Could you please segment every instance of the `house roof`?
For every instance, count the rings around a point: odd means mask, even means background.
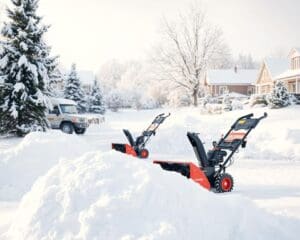
[[[293,48],[292,48],[289,54],[289,57],[292,57],[294,53],[296,57],[297,56],[300,56],[300,47],[295,47]]]
[[[272,78],[276,78],[278,75],[282,73],[288,69],[289,69],[289,60],[286,58],[266,58],[264,61],[269,72]]]
[[[248,98],[248,96],[246,95],[235,92],[231,92],[229,93],[225,93],[219,96],[218,98],[222,98],[226,97],[238,99],[239,98]]]
[[[300,79],[300,69],[290,69],[286,71],[276,77],[276,80],[282,79],[293,78],[298,77],[299,81]]]
[[[233,69],[220,69],[218,70],[208,70],[207,73],[206,78],[207,84],[212,85],[252,85],[254,84],[258,74],[258,70],[256,69],[238,69],[236,73]]]

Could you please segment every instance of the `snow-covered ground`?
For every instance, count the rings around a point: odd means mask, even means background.
[[[66,135],[58,131],[30,134],[23,139],[0,139],[0,239],[193,239],[197,238],[208,239],[298,239],[300,232],[300,106],[293,106],[288,108],[277,110],[262,108],[230,112],[220,115],[201,115],[199,110],[192,108],[175,110],[169,109],[172,115],[160,128],[149,144],[150,159],[189,161],[196,161],[193,151],[186,137],[186,131],[198,131],[207,149],[211,147],[211,141],[216,140],[225,132],[237,117],[252,112],[259,116],[266,110],[270,116],[261,122],[248,138],[247,148],[240,151],[235,157],[235,163],[227,170],[235,177],[235,187],[232,193],[217,194],[206,191],[193,182],[175,173],[165,172],[148,160],[135,159],[110,150],[112,142],[127,142],[120,129],[128,128],[136,135],[150,123],[155,115],[167,110],[134,111],[130,110],[106,114],[106,124],[91,126],[84,136]]]

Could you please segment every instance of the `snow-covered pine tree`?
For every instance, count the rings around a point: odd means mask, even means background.
[[[287,89],[284,85],[282,81],[277,81],[275,84],[273,89],[271,93],[268,97],[267,100],[270,108],[280,108],[288,106],[290,103],[290,96]]]
[[[96,79],[95,77],[90,95],[90,104],[89,102],[90,107],[89,107],[90,112],[95,113],[103,114],[105,113],[105,109],[104,102],[103,93],[98,83],[97,77]]]
[[[12,8],[7,10],[9,20],[3,27],[2,32],[4,39],[0,44],[0,77],[2,84],[0,88],[1,96],[0,110],[1,120],[0,134],[15,134],[22,136],[35,129],[45,130],[48,126],[46,118],[46,111],[48,107],[48,99],[44,96],[46,83],[49,78],[44,54],[47,47],[42,37],[49,27],[41,24],[41,17],[37,16],[36,13],[38,6],[38,0],[12,0]]]
[[[75,101],[77,104],[77,108],[80,113],[88,112],[87,111],[87,106],[86,97],[84,92],[81,86],[81,83],[77,73],[76,66],[76,64],[72,64],[71,69],[71,71],[66,80],[64,92],[64,96],[67,100],[68,99]]]
[[[48,78],[46,84],[46,95],[53,97],[57,97],[59,95],[58,94],[54,88],[55,83],[56,84],[63,79],[63,77],[59,69],[58,68],[58,56],[52,57],[50,56],[50,52],[51,48],[49,47],[48,46],[45,50],[44,57],[46,65],[48,76]]]

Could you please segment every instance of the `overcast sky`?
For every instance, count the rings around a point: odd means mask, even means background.
[[[40,0],[40,14],[44,16],[44,22],[53,25],[47,34],[47,41],[53,48],[53,53],[61,55],[61,61],[67,68],[72,62],[76,62],[81,69],[90,69],[96,71],[103,62],[113,58],[124,60],[143,57],[147,54],[158,39],[161,20],[163,15],[172,18],[189,6],[191,0]],[[203,0],[209,19],[223,29],[224,35],[231,49],[233,54],[244,53],[250,53],[256,58],[261,58],[272,53],[278,48],[287,54],[291,47],[300,46],[299,16],[300,0]],[[0,0],[1,3],[10,0]]]

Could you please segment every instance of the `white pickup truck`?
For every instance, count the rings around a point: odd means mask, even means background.
[[[77,110],[75,102],[71,100],[59,98],[50,98],[51,102],[53,106],[53,109],[48,112],[47,118],[50,123],[52,129],[60,129],[64,132],[70,134],[71,134],[75,131],[76,134],[84,134],[89,125],[88,120],[84,115],[80,115]]]

